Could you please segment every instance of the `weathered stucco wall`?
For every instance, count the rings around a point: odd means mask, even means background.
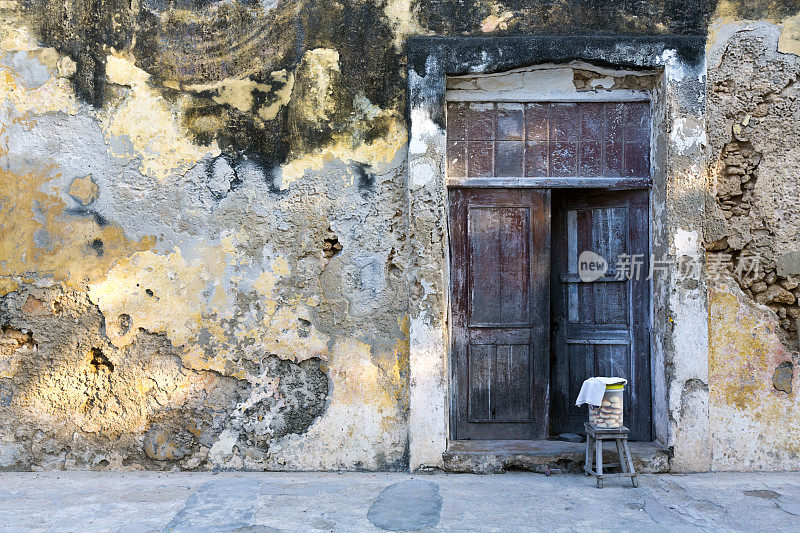
[[[768,9],[734,3],[677,2],[481,1],[430,0],[262,1],[155,0],[47,2],[39,0],[3,0],[0,9],[0,468],[140,468],[393,469],[440,464],[447,424],[446,323],[445,232],[440,184],[416,178],[441,171],[441,161],[423,140],[440,132],[441,110],[406,109],[406,37],[417,35],[629,34],[706,36],[710,14],[717,10],[708,59],[707,117],[699,101],[669,112],[682,120],[664,127],[685,142],[682,163],[671,169],[689,193],[664,198],[667,249],[767,254],[775,277],[762,279],[765,286],[714,286],[709,330],[690,317],[705,316],[706,288],[677,281],[662,295],[689,314],[674,324],[686,358],[663,369],[663,440],[674,446],[679,468],[798,468],[789,428],[746,452],[725,433],[730,419],[754,436],[776,425],[797,428],[795,392],[783,390],[796,341],[794,281],[796,233],[797,148],[796,57],[775,50],[797,51],[797,5]],[[728,339],[726,325],[733,310],[764,329],[769,358],[758,346]],[[766,366],[745,396],[736,392],[741,368],[759,360]],[[703,75],[666,56],[660,64],[672,78],[688,76],[703,84]],[[738,166],[749,176],[740,199],[729,167]],[[697,212],[702,190],[707,188],[705,238]],[[706,120],[712,163],[707,174],[702,160]],[[636,50],[621,50],[614,60],[637,64]],[[741,398],[758,398],[759,410],[749,411]],[[696,450],[710,450],[710,458],[697,459]]]
[[[5,468],[138,468],[401,469],[407,466],[408,342],[404,158],[406,137],[400,89],[390,20],[374,5],[305,12],[302,4],[288,3],[280,9],[233,3],[178,6],[167,3],[4,3],[2,13],[0,173],[0,327],[0,388],[0,465]],[[370,38],[359,38],[356,46],[336,33],[381,16],[384,20]],[[290,21],[318,29],[298,50],[284,26]],[[368,66],[354,56],[366,52],[376,63]]]
[[[797,81],[800,71],[797,22],[800,6],[740,13],[735,6],[721,3],[710,31],[708,54],[708,124],[711,149],[708,209],[709,219],[706,228],[707,262],[718,265],[710,292],[710,322],[709,385],[712,470],[771,470],[800,468],[800,411],[797,394],[798,334],[800,266],[800,150],[800,108]],[[760,268],[755,275],[732,271],[727,262],[755,257]]]

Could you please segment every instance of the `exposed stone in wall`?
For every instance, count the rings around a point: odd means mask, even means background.
[[[10,293],[0,298],[4,319],[25,324],[32,329],[3,326],[0,338],[0,419],[5,427],[15,427],[14,453],[4,455],[16,460],[0,465],[4,468],[36,467],[51,468],[121,467],[135,465],[161,469],[175,463],[184,468],[212,467],[209,451],[224,431],[239,433],[242,451],[249,446],[266,453],[272,440],[291,434],[304,433],[325,410],[329,381],[316,358],[296,364],[271,356],[263,359],[263,368],[253,368],[254,373],[265,376],[258,384],[228,375],[229,371],[193,370],[184,365],[185,350],[175,348],[164,336],[139,331],[131,345],[119,350],[101,334],[103,317],[80,293],[49,289],[23,293]],[[43,332],[34,338],[33,330]]]
[[[794,260],[800,245],[800,182],[796,170],[800,161],[800,135],[797,79],[800,75],[798,56],[778,52],[780,27],[767,22],[727,22],[723,19],[713,27],[708,59],[708,103],[709,139],[713,153],[710,174],[712,188],[708,203],[709,219],[706,229],[706,268],[715,265],[714,282],[710,295],[709,368],[712,468],[721,470],[796,469],[800,458],[794,366],[798,363],[799,271]],[[720,9],[735,12],[744,10],[752,16],[771,16],[777,22],[787,14],[765,11],[763,4],[755,1],[748,12],[745,3],[720,3]],[[753,276],[746,267],[735,269],[728,264],[756,259],[760,268]]]
[[[758,165],[761,160],[762,154],[754,150],[752,144],[748,141],[733,141],[724,145],[720,157],[720,171],[717,177],[717,194],[724,217],[728,220],[734,217],[740,217],[749,215],[753,198],[753,190],[756,184]],[[741,133],[741,125],[737,124],[739,130]],[[709,248],[718,247],[713,244]]]
[[[241,419],[241,426],[248,439],[248,444],[267,446],[270,441],[292,433],[298,434],[305,433],[316,418],[320,416],[324,410],[328,394],[328,377],[320,368],[320,360],[312,359],[296,364],[272,356],[266,360],[262,372],[270,376],[270,380],[262,386],[264,390],[262,399],[254,395],[246,405],[238,407],[233,416]]]
[[[733,274],[737,262],[757,260],[759,272],[748,273],[746,268],[738,270],[734,276],[747,296],[771,309],[779,320],[781,337],[790,349],[799,350],[797,320],[800,315],[799,297],[800,271],[776,268],[780,259],[798,249],[800,213],[797,208],[799,181],[793,170],[800,161],[797,99],[800,95],[796,82],[800,73],[800,63],[795,56],[776,52],[779,29],[766,23],[751,23],[743,26],[728,39],[709,64],[709,135],[715,155],[712,173],[715,179],[715,202],[707,236],[708,261],[721,265],[722,273]],[[725,263],[732,263],[734,268],[725,267]],[[741,77],[747,71],[747,80]]]
[[[735,235],[708,244],[709,258],[724,272],[733,276],[747,295],[759,303],[766,305],[779,316],[781,328],[781,335],[788,346],[798,350],[797,320],[800,315],[800,291],[798,287],[800,279],[797,275],[782,271],[778,274],[776,266],[770,268],[770,263],[761,264],[761,257],[754,252],[751,243],[743,243]],[[763,155],[754,149],[750,141],[733,140],[722,147],[716,183],[716,193],[718,204],[726,221],[731,224],[748,224],[758,177],[758,167]],[[749,124],[750,117],[746,115],[744,121],[733,125],[734,137],[743,136]]]
[[[324,257],[328,258],[332,258],[342,250],[342,246],[338,239],[337,235],[333,235],[324,239],[322,247]]]
[[[589,90],[606,89],[624,89],[646,91],[650,91],[655,85],[660,75],[656,74],[637,73],[631,72],[627,73],[611,70],[602,71],[573,68],[573,83],[576,89],[585,91]]]

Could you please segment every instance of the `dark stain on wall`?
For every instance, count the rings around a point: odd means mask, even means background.
[[[669,1],[623,0],[612,2],[601,0],[541,0],[532,2],[524,0],[507,0],[499,2],[484,0],[465,2],[454,0],[416,0],[415,10],[423,26],[440,35],[462,35],[473,34],[480,28],[481,22],[491,15],[510,13],[510,17],[494,29],[495,34],[543,33],[548,34],[655,34],[696,35],[705,34],[710,14],[714,9],[716,2],[712,0],[688,1]]]
[[[340,53],[343,88],[350,96],[362,93],[373,103],[381,107],[402,105],[402,89],[404,82],[402,58],[394,49],[392,32],[383,11],[383,2],[365,2],[354,0],[329,2],[305,2],[305,9],[297,22],[302,28],[301,33],[308,36],[307,50],[320,47],[337,49]],[[352,102],[352,97],[344,100]]]
[[[773,375],[773,385],[776,390],[784,392],[788,394],[792,392],[792,382],[794,373],[793,364],[791,361],[784,361],[777,366]]]
[[[104,251],[104,244],[101,238],[95,238],[88,243],[88,246],[92,251],[95,254],[99,257],[103,255]]]
[[[364,197],[368,196],[370,193],[374,192],[375,186],[375,175],[370,171],[371,167],[368,165],[361,163],[353,163],[353,170],[357,178],[357,186],[360,194]]]
[[[151,82],[172,100],[187,94],[192,96],[183,122],[198,144],[207,145],[215,140],[228,155],[256,160],[267,170],[286,161],[290,151],[301,152],[329,143],[333,134],[345,130],[355,96],[361,94],[380,107],[400,108],[404,105],[402,56],[395,50],[390,24],[383,12],[383,3],[352,0],[325,2],[286,0],[266,12],[258,2],[213,2],[206,0],[144,1],[134,13],[129,0],[77,0],[70,4],[40,0],[28,0],[25,7],[37,25],[42,42],[72,57],[79,65],[73,80],[80,98],[98,107],[104,102],[105,58],[110,48],[132,52],[138,66],[152,75]],[[283,69],[292,74],[302,68],[303,53],[316,48],[334,48],[340,55],[341,82],[333,87],[336,115],[324,123],[309,123],[294,119],[286,106],[282,107],[275,118],[264,120],[255,111],[276,101],[275,94],[283,88],[272,74]],[[270,90],[252,89],[253,109],[243,110],[213,100],[213,91],[186,92],[187,85],[213,83],[228,79],[245,79],[270,86]],[[295,94],[309,89],[315,80],[311,77],[294,85]]]
[[[69,215],[83,217],[89,217],[93,218],[96,224],[100,227],[104,227],[108,225],[108,220],[95,210],[90,208],[85,207],[77,207],[65,209],[64,212]]]
[[[102,105],[105,93],[105,58],[110,48],[132,52],[138,66],[151,74],[153,84],[172,100],[189,93],[191,100],[183,122],[196,141],[204,146],[214,141],[231,157],[255,160],[267,171],[286,161],[291,153],[301,153],[329,143],[336,133],[347,131],[355,96],[362,94],[373,104],[403,112],[405,101],[405,56],[395,49],[391,22],[386,18],[383,1],[338,0],[334,1],[282,0],[269,10],[256,1],[225,2],[206,0],[143,0],[135,11],[130,0],[78,0],[68,3],[40,0],[25,0],[24,9],[32,16],[43,42],[72,57],[79,67],[73,79],[78,95],[95,106]],[[418,0],[412,4],[413,14],[423,27],[439,35],[482,35],[481,23],[490,15],[509,12],[513,15],[494,30],[494,34],[704,35],[715,4],[712,0],[691,1],[593,0],[486,1]],[[281,87],[272,74],[282,70],[299,75],[293,97],[311,89],[314,79],[303,80],[302,61],[305,52],[317,48],[335,49],[339,55],[340,77],[332,88],[336,114],[325,122],[306,122],[284,105],[275,118],[264,120],[255,110],[274,102]],[[252,89],[253,109],[244,110],[214,101],[212,91],[186,92],[187,85],[212,83],[227,79],[247,79],[270,86],[270,90]],[[367,143],[385,131],[378,122],[367,133]]]
[[[101,105],[103,98],[105,75],[105,46],[123,49],[130,45],[134,36],[133,14],[130,8],[130,0],[78,0],[74,2],[55,2],[39,0],[28,0],[22,3],[22,9],[34,15],[43,42],[70,56],[77,63],[77,71],[73,79],[76,92],[83,100],[95,105]]]
[[[765,19],[779,20],[791,16],[796,15],[800,10],[800,0],[734,0],[726,3],[726,8],[731,9],[733,15],[740,19],[756,20]]]

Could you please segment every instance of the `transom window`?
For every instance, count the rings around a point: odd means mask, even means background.
[[[449,178],[530,177],[613,177],[650,178],[650,103],[646,101],[627,102],[524,103],[506,102],[449,102],[447,106],[447,170]]]

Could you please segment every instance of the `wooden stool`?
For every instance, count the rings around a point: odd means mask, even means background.
[[[628,427],[605,429],[597,428],[586,421],[585,426],[587,438],[586,445],[586,459],[584,469],[587,476],[591,475],[597,477],[597,488],[603,488],[604,478],[611,477],[630,477],[633,487],[638,487],[638,481],[628,445]],[[603,464],[603,451],[602,446],[604,440],[615,440],[619,459],[619,463]],[[619,467],[622,472],[609,474],[604,473],[604,468]],[[592,469],[592,455],[591,451],[593,440],[596,459],[596,471]]]

